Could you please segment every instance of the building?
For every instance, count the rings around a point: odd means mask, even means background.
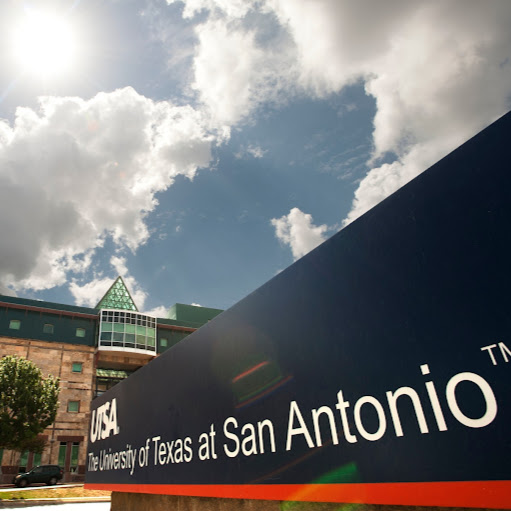
[[[0,356],[13,355],[22,356],[32,361],[47,375],[51,374],[60,378],[60,404],[55,422],[42,435],[48,444],[42,454],[0,451],[1,482],[10,482],[14,474],[41,464],[58,464],[65,469],[64,481],[81,481],[84,475],[91,401],[95,398],[174,345],[221,312],[221,310],[176,303],[169,311],[167,318],[157,318],[139,312],[122,278],[118,277],[94,309],[0,295]]]

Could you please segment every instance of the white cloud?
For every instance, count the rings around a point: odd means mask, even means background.
[[[117,256],[112,256],[110,259],[110,263],[114,268],[118,275],[119,275],[124,278],[128,275],[128,269],[126,265],[126,258]]]
[[[116,278],[102,277],[96,277],[91,281],[81,285],[74,280],[69,284],[69,289],[74,298],[76,305],[82,306],[95,307],[114,282]],[[143,310],[147,294],[141,287],[133,276],[130,275],[127,267],[125,257],[113,256],[110,259],[110,263],[117,275],[121,276],[134,302],[139,310]]]
[[[372,0],[185,0],[184,16],[196,24],[192,85],[202,109],[153,101],[128,88],[98,95],[90,99],[41,97],[39,109],[18,108],[13,125],[0,120],[0,237],[0,282],[11,289],[44,289],[65,283],[71,274],[88,268],[95,251],[109,235],[119,247],[135,250],[150,236],[144,218],[157,206],[156,193],[169,187],[178,174],[193,178],[198,169],[211,164],[211,145],[225,140],[234,124],[248,121],[263,103],[283,104],[297,95],[324,97],[356,82],[364,82],[367,93],[375,98],[377,109],[373,128],[374,166],[360,183],[346,222],[351,221],[511,107],[511,3],[507,0],[476,1],[472,0],[390,0],[383,2]],[[291,214],[281,219],[280,233],[296,254],[304,253],[293,233]],[[377,159],[389,151],[396,155],[394,163],[382,165]],[[308,228],[319,238],[325,233],[312,225],[311,219]]]
[[[112,256],[109,263],[115,268],[116,273],[122,277],[130,293],[132,298],[139,310],[143,310],[144,305],[148,294],[140,286],[134,277],[130,275],[126,263],[126,258],[117,256]]]
[[[244,3],[239,0],[185,0],[185,14],[189,17],[206,8],[210,13],[198,28],[199,40],[195,58],[195,87],[201,99],[222,120],[232,123],[247,120],[264,101],[275,102],[299,93],[319,97],[338,92],[347,85],[362,81],[368,94],[375,98],[377,107],[373,133],[374,152],[373,167],[359,186],[347,222],[351,221],[508,110],[511,104],[511,2],[504,0],[485,2],[470,0],[416,0],[391,0],[384,2],[373,0],[264,0]],[[378,158],[388,152],[395,153],[396,161],[390,165],[378,165]]]
[[[242,18],[252,10],[257,4],[257,0],[187,0],[185,3],[185,8],[182,15],[186,18],[191,18],[203,10],[216,11],[222,11],[230,17],[237,18]],[[178,0],[167,0],[168,5],[174,3]]]
[[[5,241],[0,248],[0,281],[16,289],[44,289],[65,283],[69,271],[82,271],[88,267],[95,249],[103,244],[106,235],[111,235],[116,245],[134,250],[148,239],[149,233],[144,221],[146,215],[157,206],[155,194],[171,186],[175,177],[180,174],[192,178],[199,167],[207,167],[211,160],[211,144],[222,142],[227,135],[227,131],[212,129],[209,120],[203,113],[188,106],[176,106],[168,102],[157,102],[140,95],[130,87],[110,93],[101,93],[88,100],[71,97],[41,97],[38,112],[28,108],[18,108],[13,126],[0,120],[0,236]]]
[[[326,225],[315,226],[312,222],[312,215],[304,213],[297,207],[290,210],[289,214],[281,217],[272,219],[271,222],[275,229],[275,235],[279,240],[290,247],[295,260],[303,256],[320,244],[326,239],[325,233],[329,230]]]
[[[0,295],[9,296],[17,296],[16,292],[0,283]]]
[[[159,318],[167,318],[168,314],[168,311],[169,307],[166,307],[162,305],[161,306],[153,307],[155,308],[145,311],[144,310],[144,314]]]
[[[72,281],[69,286],[69,289],[73,296],[76,305],[90,307],[95,307],[113,283],[114,279],[106,277],[104,278],[97,278],[83,285],[79,285],[76,281]]]
[[[417,144],[399,159],[392,163],[373,168],[361,181],[355,193],[351,210],[343,222],[343,226],[347,225],[394,192],[427,168],[463,141],[459,139],[457,133],[452,136],[439,141],[435,144],[429,142]]]
[[[268,151],[263,149],[257,145],[249,145],[246,147],[241,147],[238,153],[234,154],[236,158],[240,159],[244,158],[247,154],[254,158],[259,159],[263,157]]]
[[[251,145],[247,148],[247,152],[252,156],[257,159],[261,158],[266,154],[267,150],[263,150],[260,146],[255,146]]]
[[[198,43],[194,60],[195,77],[192,86],[197,92],[201,101],[205,105],[220,124],[225,123],[231,125],[247,119],[254,110],[263,102],[284,100],[283,91],[292,87],[293,72],[282,74],[280,69],[289,67],[291,61],[286,54],[287,49],[283,40],[278,48],[274,46],[274,37],[263,45],[260,40],[260,33],[256,28],[248,28],[236,19],[210,18],[196,28]]]
[[[344,224],[350,222],[451,151],[508,110],[510,106],[511,86],[511,34],[507,28],[511,22],[511,3],[494,1],[489,3],[477,3],[443,2],[426,5],[413,16],[394,39],[392,48],[374,68],[379,70],[366,84],[366,90],[377,99],[377,111],[374,121],[375,158],[391,150],[398,156],[392,165],[377,166],[370,170],[357,189],[352,208]]]

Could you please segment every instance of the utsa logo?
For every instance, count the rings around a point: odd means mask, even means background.
[[[120,430],[117,423],[117,409],[116,400],[115,398],[110,401],[100,406],[95,410],[92,411],[90,435],[90,440],[92,444],[97,440],[101,440],[107,438],[111,435],[117,435]]]

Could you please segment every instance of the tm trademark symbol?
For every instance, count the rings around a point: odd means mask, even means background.
[[[500,350],[501,356],[506,363],[509,362],[509,357],[511,357],[511,350],[502,342],[497,343],[499,344],[494,344],[486,346],[479,348],[483,351],[487,351],[490,357],[491,361],[493,365],[498,365],[497,358],[501,358],[494,355],[493,349],[499,348]]]

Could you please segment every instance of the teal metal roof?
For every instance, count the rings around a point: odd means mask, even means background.
[[[94,315],[98,315],[98,309],[93,308],[76,306],[31,299],[0,295],[0,302],[5,302],[17,305],[35,307],[52,310]]]
[[[168,310],[168,319],[177,321],[181,323],[185,322],[194,327],[200,327],[224,311],[223,310],[186,304],[176,303]]]
[[[168,318],[157,318],[157,324],[193,328],[198,328],[223,311],[222,310],[203,307],[191,306],[183,304],[175,304],[170,310],[172,317]],[[4,302],[20,306],[34,307],[42,309],[54,310],[55,312],[62,311],[69,313],[85,314],[90,315],[99,316],[99,308],[84,307],[23,298],[0,295],[0,302]],[[122,308],[112,302],[103,308],[113,308],[117,309]],[[100,304],[104,301],[101,299]]]
[[[201,325],[193,322],[189,322],[180,320],[175,320],[164,318],[156,318],[157,324],[158,325],[167,325],[184,327],[196,329]]]

